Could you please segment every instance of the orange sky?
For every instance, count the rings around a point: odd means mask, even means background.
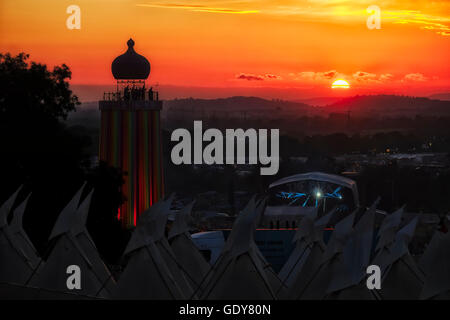
[[[338,94],[330,88],[333,80],[340,78],[348,81],[351,86],[347,93],[396,93],[420,95],[450,91],[449,63],[450,43],[450,1],[336,0],[279,0],[275,1],[233,0],[121,0],[0,0],[0,51],[16,53],[23,51],[31,54],[31,60],[46,63],[51,66],[63,63],[69,64],[73,72],[72,84],[111,84],[114,80],[110,72],[110,64],[115,57],[126,50],[126,42],[131,36],[136,42],[135,50],[150,60],[153,69],[149,81],[163,86],[203,87],[219,88],[239,88],[239,92],[261,88],[297,91],[299,95],[322,96]],[[81,30],[66,29],[66,8],[74,3],[81,8]],[[381,8],[381,30],[369,30],[366,25],[367,7],[374,4]]]

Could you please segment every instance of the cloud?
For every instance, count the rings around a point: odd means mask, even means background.
[[[275,80],[281,80],[282,78],[282,77],[277,75],[271,74],[267,74],[266,73],[265,78]]]
[[[429,79],[422,74],[420,73],[410,73],[412,74],[407,74],[404,76],[404,80],[408,81],[412,81],[421,82],[426,81]]]
[[[386,81],[392,80],[393,77],[395,77],[391,74],[387,73],[386,74],[382,74],[379,76],[379,80],[383,82]]]
[[[290,73],[290,77],[294,77],[294,80],[310,80],[321,81],[330,80],[334,78],[339,74],[336,70],[329,70],[331,71],[321,72],[308,71],[297,73]]]
[[[352,76],[353,78],[359,82],[365,82],[376,81],[377,75],[375,74],[362,71],[356,71]]]
[[[258,13],[266,15],[294,17],[302,21],[332,21],[342,23],[360,23],[368,18],[367,7],[374,3],[369,0],[310,0],[306,1],[292,0],[207,0],[177,0],[173,2],[169,0],[158,0],[154,2],[150,0],[144,1],[136,6],[144,7],[183,10],[194,12],[236,14],[253,14]],[[450,19],[448,14],[450,7],[449,0],[439,1],[433,1],[431,6],[429,0],[417,0],[413,1],[403,0],[378,0],[377,4],[381,9],[382,25],[386,23],[405,24],[415,25],[421,29],[431,31],[443,36],[450,36]]]
[[[255,81],[263,81],[264,79],[264,77],[259,75],[247,74],[241,73],[237,75],[236,74],[236,79],[242,80]]]
[[[240,80],[255,81],[274,80],[280,80],[283,78],[282,77],[277,75],[271,74],[258,75],[245,73],[240,73],[235,76],[236,79]]]
[[[391,19],[394,24],[410,24],[420,26],[420,29],[425,30],[430,30],[435,32],[440,35],[445,36],[450,36],[450,25],[449,27],[450,18],[442,16],[436,16],[424,14],[418,11],[413,11],[401,10],[397,12],[387,12],[388,19]],[[388,16],[391,15],[391,17]]]
[[[172,3],[156,3],[152,4],[136,4],[136,6],[143,7],[157,8],[172,9],[179,9],[186,10],[194,12],[219,13],[232,14],[246,14],[259,13],[259,10],[248,10],[236,9],[224,7],[215,7],[207,6],[200,4],[194,4]]]
[[[333,70],[329,71],[316,74],[316,77],[327,79],[327,80],[332,79],[337,75],[337,71],[336,70]]]

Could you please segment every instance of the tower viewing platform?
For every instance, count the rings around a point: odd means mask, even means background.
[[[99,106],[100,110],[125,110],[129,111],[138,110],[162,110],[162,101],[159,100],[159,94],[151,88],[147,89],[143,86],[135,86],[136,82],[127,81],[128,85],[124,84],[122,88],[114,92],[105,92],[103,95],[103,100],[99,101]]]

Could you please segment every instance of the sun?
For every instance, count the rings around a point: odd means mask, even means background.
[[[339,79],[334,81],[331,88],[339,88],[346,89],[350,88],[350,86],[348,82],[342,79]]]

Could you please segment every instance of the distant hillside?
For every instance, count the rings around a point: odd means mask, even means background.
[[[84,126],[92,128],[96,128],[99,127],[100,121],[100,112],[98,108],[98,102],[85,102],[78,106],[75,112],[69,113],[66,123],[70,126]]]
[[[170,115],[189,112],[199,115],[203,114],[219,116],[237,116],[244,113],[248,116],[254,114],[261,116],[274,117],[277,113],[308,112],[312,107],[304,103],[279,100],[268,100],[256,97],[249,97],[238,96],[234,97],[217,99],[177,99],[164,101],[163,113]]]
[[[371,95],[367,96],[358,96],[343,98],[336,102],[323,106],[315,106],[300,102],[281,100],[269,100],[256,97],[247,97],[239,96],[217,99],[184,99],[164,100],[163,105],[162,116],[163,120],[192,121],[198,119],[221,119],[226,122],[231,119],[237,120],[258,119],[270,121],[293,121],[305,116],[313,117],[320,116],[327,118],[330,113],[346,114],[350,112],[352,117],[358,116],[363,117],[412,117],[419,115],[450,116],[450,101],[435,100],[427,98],[389,95]],[[100,115],[97,102],[88,102],[81,105],[76,112],[70,114],[67,121],[69,125],[80,125],[95,128],[99,126],[100,120]]]
[[[446,101],[450,101],[450,93],[441,93],[437,94],[434,94],[429,96],[430,99],[433,99]]]
[[[328,112],[350,112],[355,115],[365,115],[370,114],[394,116],[400,115],[413,116],[418,114],[425,115],[450,115],[450,101],[433,100],[428,98],[388,95],[370,95],[366,96],[356,96],[343,99],[337,102],[323,107],[323,109],[327,109]]]
[[[294,102],[298,102],[303,103],[314,106],[323,106],[335,103],[343,99],[343,97],[315,97],[317,98],[301,99],[293,100]]]

